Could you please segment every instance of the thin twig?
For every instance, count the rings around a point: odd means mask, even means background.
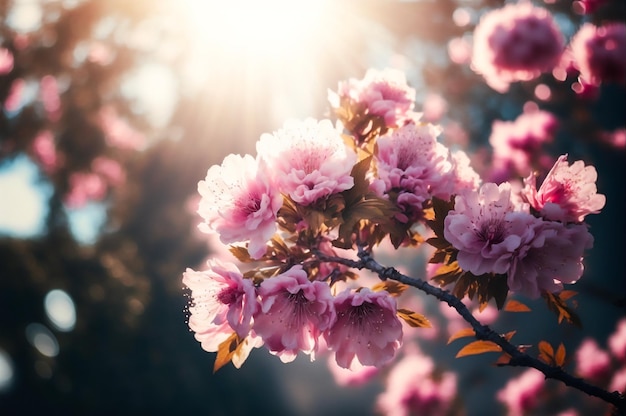
[[[609,392],[599,387],[589,384],[585,380],[573,376],[565,371],[560,367],[549,365],[521,351],[499,334],[486,325],[481,324],[472,314],[462,301],[448,291],[436,287],[421,279],[407,276],[399,272],[394,267],[384,267],[375,260],[369,252],[359,246],[358,261],[335,256],[329,256],[323,253],[317,252],[316,256],[323,261],[339,263],[352,268],[369,270],[378,274],[381,280],[391,279],[416,288],[446,303],[457,311],[472,327],[475,333],[475,337],[480,340],[490,341],[501,347],[503,351],[511,357],[508,366],[531,367],[540,371],[545,375],[546,379],[550,378],[561,381],[568,386],[579,390],[589,395],[597,397],[615,406],[617,414],[626,415],[626,398],[618,392]]]

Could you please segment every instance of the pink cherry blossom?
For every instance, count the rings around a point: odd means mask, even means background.
[[[508,286],[511,291],[522,293],[532,298],[536,298],[544,291],[553,293],[562,290],[564,283],[575,283],[582,275],[584,268],[582,260],[584,251],[592,247],[593,239],[585,224],[574,224],[566,225],[560,222],[540,221],[529,226],[529,235],[534,234],[532,240],[523,245],[516,251],[513,263],[508,274]]]
[[[360,386],[372,380],[380,373],[380,369],[376,367],[361,365],[358,361],[354,361],[351,368],[347,369],[339,366],[332,355],[328,357],[327,364],[330,371],[336,383],[341,386]]]
[[[56,78],[50,75],[45,75],[40,79],[39,94],[46,114],[51,121],[56,121],[59,119],[61,112],[61,101],[60,99],[58,83]]]
[[[510,268],[513,256],[520,247],[532,240],[534,224],[540,220],[525,212],[518,211],[511,197],[511,187],[509,183],[504,183],[498,186],[492,183],[484,183],[477,192],[470,192],[456,196],[454,210],[450,211],[444,221],[444,236],[459,252],[457,258],[460,267],[477,275],[488,273],[506,273]]]
[[[268,176],[259,166],[258,161],[248,155],[243,156],[230,154],[226,157],[221,165],[214,165],[209,168],[205,180],[198,183],[198,191],[201,196],[198,212],[205,221],[199,226],[202,231],[207,233],[214,232],[219,233],[221,242],[226,244],[249,241],[248,250],[251,256],[256,259],[262,257],[266,252],[266,244],[277,230],[276,217],[278,211],[282,205],[283,199],[278,189],[272,186]]]
[[[471,165],[471,162],[467,154],[462,150],[457,150],[451,154],[453,167],[451,176],[452,184],[452,194],[458,194],[470,191],[475,191],[481,186],[481,179],[479,174],[475,171]]]
[[[539,393],[542,389],[545,383],[545,378],[544,374],[537,370],[533,369],[528,369],[518,377],[508,381],[504,388],[498,391],[497,395],[497,399],[508,407],[508,416],[522,416],[526,415],[536,407]]]
[[[344,368],[350,368],[358,362],[362,365],[380,367],[391,361],[402,342],[402,326],[396,314],[396,300],[385,291],[373,292],[366,287],[357,292],[346,290],[337,295],[334,302],[337,315],[337,319],[333,326],[324,333],[325,338],[329,348],[334,351],[337,364]]]
[[[24,95],[24,91],[26,87],[26,82],[21,78],[16,78],[12,83],[8,94],[4,103],[4,107],[6,111],[11,112],[17,112],[23,106],[25,99]]]
[[[421,415],[446,416],[449,411],[457,390],[455,373],[443,372],[440,377],[433,377],[434,365],[430,358],[421,354],[410,354],[395,364],[388,376],[385,390],[378,398],[376,403],[377,409],[387,416],[398,416]]]
[[[489,141],[493,149],[493,162],[495,170],[502,169],[509,172],[508,177],[526,176],[534,169],[548,169],[554,161],[550,159],[548,167],[542,165],[543,146],[553,140],[559,122],[554,115],[548,112],[538,110],[523,113],[513,121],[494,121]],[[504,176],[503,180],[510,179]],[[491,180],[497,179],[492,176]]]
[[[12,71],[14,64],[14,57],[10,50],[6,48],[0,47],[0,75],[4,75]]]
[[[105,178],[110,186],[117,186],[121,184],[125,181],[126,177],[125,171],[118,161],[104,156],[99,156],[94,159],[91,164],[93,172],[98,174]]]
[[[208,269],[203,271],[195,271],[188,268],[183,276],[183,284],[191,290],[191,298],[189,324],[190,329],[195,332],[195,337],[201,344],[203,349],[209,352],[216,352],[220,343],[224,341],[235,331],[241,338],[247,336],[251,328],[253,315],[258,308],[254,286],[251,280],[244,279],[238,268],[233,264],[213,259],[208,261]]]
[[[97,201],[102,200],[106,195],[108,187],[103,177],[93,172],[75,172],[70,175],[69,180],[69,191],[65,197],[65,203],[72,208],[79,208],[86,204],[89,200]]]
[[[626,83],[626,23],[612,23],[601,26],[596,26],[590,23],[585,23],[574,36],[569,44],[574,58],[574,65],[579,69],[581,81],[596,86],[606,82]]]
[[[567,155],[561,155],[549,172],[538,190],[536,186],[536,176],[531,174],[525,181],[525,187],[523,191],[523,195],[534,209],[541,213],[544,218],[555,221],[576,222],[582,222],[586,215],[599,212],[605,206],[606,198],[603,194],[598,194],[596,186],[597,172],[593,166],[585,166],[584,161],[576,161],[570,166],[567,161]]]
[[[576,12],[583,14],[588,14],[586,15],[592,14],[604,4],[605,4],[607,0],[577,0],[579,1],[574,1],[573,5]]]
[[[609,337],[608,341],[608,345],[611,352],[617,359],[622,361],[626,361],[626,318],[622,318],[617,324],[615,332]]]
[[[405,213],[415,211],[419,212],[422,208],[422,203],[433,196],[447,197],[450,193],[451,187],[452,164],[448,149],[437,141],[436,137],[441,131],[432,124],[418,125],[410,123],[377,139],[378,151],[375,157],[378,177],[384,184],[384,193],[398,192],[397,202],[404,213],[399,215],[398,219],[403,223],[415,219]]]
[[[623,393],[626,392],[626,367],[623,367],[614,372],[607,391],[619,391]]]
[[[363,104],[366,108],[369,114],[377,115],[383,117],[387,127],[398,127],[402,125],[408,120],[417,117],[413,111],[416,91],[408,85],[404,72],[390,68],[379,70],[371,68],[366,73],[362,80],[350,79],[339,83],[337,94],[329,90],[329,100],[333,108],[338,108],[340,104],[340,99],[348,99],[354,103]]]
[[[334,322],[336,318],[333,300],[328,284],[318,281],[310,282],[307,275],[300,264],[277,276],[264,280],[259,289],[260,303],[260,311],[255,315],[254,332],[263,339],[267,348],[284,362],[290,362],[295,359],[299,351],[310,354],[313,361],[318,347],[318,340],[323,331],[327,330]]]
[[[601,349],[595,340],[591,338],[585,338],[576,351],[575,355],[576,365],[576,373],[581,377],[598,382],[608,376],[611,371],[611,359],[609,355],[606,351]]]
[[[113,107],[108,106],[102,108],[99,112],[99,122],[105,135],[105,139],[108,145],[123,149],[138,150],[145,146],[146,138],[144,134],[131,127],[124,119],[119,116],[117,112]]]
[[[272,134],[263,134],[257,144],[257,151],[261,159],[271,168],[275,182],[279,185],[281,192],[288,194],[296,202],[303,205],[309,205],[332,194],[352,188],[355,180],[350,175],[353,165],[357,162],[356,154],[347,148],[342,138],[340,131],[333,126],[330,120],[324,120],[318,121],[310,118],[303,121],[290,120],[286,122],[282,128]]]
[[[448,103],[446,99],[439,94],[435,93],[429,93],[424,100],[423,107],[423,117],[425,121],[432,122],[436,122],[442,118],[446,114],[448,110]]]
[[[554,66],[558,63],[564,46],[564,39],[551,14],[545,9],[533,6],[531,2],[520,2],[515,4],[510,4],[485,14],[481,19],[474,32],[474,40],[472,60],[472,67],[478,73],[483,75],[488,85],[499,92],[506,92],[512,82],[533,80],[542,73],[551,71]]]
[[[60,157],[56,150],[56,148],[53,134],[48,130],[43,130],[37,134],[31,145],[34,156],[41,166],[44,171],[49,174],[53,173],[60,165]]]
[[[455,37],[448,42],[447,47],[448,55],[451,61],[457,64],[461,65],[470,63],[472,55],[472,44],[468,40],[463,37]]]

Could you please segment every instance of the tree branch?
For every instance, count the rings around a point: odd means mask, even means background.
[[[457,311],[472,327],[475,333],[475,337],[480,340],[490,341],[501,347],[511,358],[508,365],[523,367],[532,367],[542,372],[545,377],[561,381],[566,385],[579,390],[589,395],[597,397],[615,406],[617,414],[626,415],[626,398],[618,392],[610,392],[588,383],[584,380],[573,376],[559,367],[549,365],[523,352],[489,327],[480,323],[460,299],[453,295],[449,291],[436,287],[421,279],[407,276],[399,272],[394,267],[384,267],[374,259],[370,253],[359,246],[358,261],[335,256],[330,256],[319,252],[315,253],[318,258],[323,261],[339,263],[352,268],[369,270],[378,274],[381,280],[391,279],[416,288],[446,303]]]

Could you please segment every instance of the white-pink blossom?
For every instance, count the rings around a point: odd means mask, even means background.
[[[334,301],[337,318],[335,323],[324,334],[328,347],[335,352],[336,361],[339,366],[345,368],[351,368],[358,361],[361,365],[381,367],[393,359],[402,342],[402,326],[396,314],[397,308],[395,299],[385,291],[373,292],[367,288],[363,288],[359,291],[355,292],[348,289],[337,295]]]
[[[295,359],[299,351],[310,355],[313,361],[318,347],[318,340],[323,332],[334,323],[336,318],[332,295],[328,284],[318,281],[309,281],[307,274],[300,265],[296,265],[280,275],[264,280],[259,288],[260,308],[256,315],[253,328],[256,334],[261,337],[269,351],[277,356],[284,362],[290,362]]]
[[[377,409],[387,416],[399,416],[420,415],[445,416],[449,411],[457,390],[456,375],[450,372],[444,372],[438,377],[433,376],[434,364],[430,358],[421,354],[410,354],[395,364],[390,372],[386,382],[386,389],[378,398],[376,404]]]
[[[596,86],[606,82],[626,83],[626,23],[612,23],[601,26],[596,26],[591,23],[585,23],[573,37],[570,43],[574,64],[580,70],[580,78],[584,83]]]
[[[337,93],[329,91],[329,101],[334,108],[339,108],[341,98],[346,98],[355,103],[364,105],[368,113],[384,117],[386,127],[398,127],[404,124],[407,120],[416,118],[416,114],[412,111],[415,104],[416,91],[408,85],[404,72],[396,69],[388,68],[381,70],[370,68],[362,80],[351,79],[339,83]]]
[[[195,337],[206,351],[213,352],[217,351],[219,345],[235,332],[242,338],[247,336],[251,328],[253,315],[259,307],[256,298],[255,288],[251,280],[244,278],[236,265],[214,259],[208,261],[208,269],[203,271],[195,271],[188,268],[183,276],[183,284],[191,290],[191,298],[189,324],[190,329],[195,332]]]
[[[354,179],[350,174],[353,166],[357,160],[356,153],[346,147],[340,132],[328,119],[319,121],[309,118],[303,121],[291,120],[286,122],[282,128],[272,134],[263,134],[257,144],[257,151],[260,157],[271,169],[273,177],[281,192],[288,195],[296,202],[302,205],[310,205],[319,200],[351,188],[354,184]]]
[[[585,166],[584,161],[577,161],[570,165],[567,161],[567,155],[561,155],[549,172],[538,190],[536,186],[536,176],[531,174],[525,181],[524,196],[532,207],[539,212],[544,218],[555,221],[574,222],[582,222],[586,215],[599,212],[605,205],[606,197],[602,194],[598,194],[596,186],[597,172],[593,166]]]
[[[529,226],[529,234],[534,234],[532,240],[528,241],[517,250],[508,275],[508,286],[511,291],[522,293],[532,298],[536,298],[544,291],[553,293],[562,290],[564,283],[573,284],[581,277],[584,270],[583,259],[584,250],[592,248],[593,238],[585,224],[573,224],[567,225],[561,222],[541,221]]]
[[[488,273],[505,273],[509,271],[515,252],[534,237],[534,224],[541,221],[529,214],[518,209],[511,197],[511,187],[509,183],[504,183],[498,186],[492,183],[484,183],[477,192],[469,192],[455,196],[455,208],[449,212],[444,221],[444,237],[459,251],[457,257],[459,266],[464,270],[469,271],[476,275]]]
[[[205,180],[198,182],[198,191],[201,196],[198,212],[205,221],[199,226],[202,232],[217,232],[223,244],[228,244],[249,241],[248,250],[252,257],[258,259],[266,253],[266,245],[277,230],[276,217],[278,211],[282,205],[283,199],[279,191],[271,182],[268,174],[260,167],[258,160],[249,155],[242,156],[230,154],[226,157],[221,165],[214,165],[210,167]]]
[[[12,71],[14,64],[14,57],[10,50],[4,47],[0,47],[0,75],[4,75]]]
[[[543,373],[537,370],[531,368],[522,373],[519,377],[509,380],[503,389],[499,390],[496,397],[501,402],[506,405],[508,412],[508,416],[525,416],[537,406],[537,398],[545,383],[545,377]]]
[[[512,82],[521,81],[526,81],[536,78],[542,73],[551,71],[559,61],[564,45],[564,39],[552,15],[544,8],[535,7],[531,2],[520,2],[513,4],[509,4],[499,9],[493,10],[482,17],[474,32],[474,40],[472,60],[472,68],[478,73],[482,74],[488,84],[498,92],[506,92]]]
[[[576,369],[576,373],[581,377],[597,382],[601,381],[610,374],[612,365],[610,356],[605,350],[601,349],[595,340],[591,338],[585,338],[579,346],[575,353]]]

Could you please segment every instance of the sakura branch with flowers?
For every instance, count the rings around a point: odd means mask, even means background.
[[[382,369],[400,355],[406,329],[432,326],[427,316],[398,304],[412,293],[406,289],[413,287],[452,307],[469,326],[452,333],[449,342],[470,336],[477,339],[461,348],[457,357],[493,352],[501,353],[496,365],[531,368],[614,406],[616,412],[626,413],[625,391],[617,374],[612,392],[565,372],[566,350],[538,339],[539,357],[529,354],[529,346],[514,344],[515,331],[499,334],[478,320],[465,301],[475,301],[480,311],[494,304],[498,310],[525,310],[526,306],[510,297],[542,298],[560,321],[581,325],[569,299],[576,293],[565,288],[583,277],[585,255],[595,241],[584,218],[600,212],[607,198],[596,191],[597,170],[581,160],[569,161],[566,154],[551,160],[541,150],[559,124],[550,113],[539,111],[526,113],[513,123],[493,124],[494,171],[484,176],[494,181],[483,181],[464,151],[450,149],[437,140],[444,129],[423,120],[415,108],[416,93],[400,70],[369,70],[363,78],[340,82],[336,91],[329,91],[329,102],[336,120],[290,120],[272,134],[263,134],[256,145],[257,155],[230,155],[208,170],[206,178],[199,182],[201,231],[217,234],[239,263],[211,259],[205,271],[186,270],[182,281],[191,291],[189,326],[206,351],[217,352],[214,371],[231,362],[239,369],[253,348],[263,347],[287,364],[303,353],[314,360],[318,354],[331,353],[338,367],[360,373],[365,368]],[[626,65],[616,52],[626,47],[625,25],[618,24],[599,29],[586,24],[567,49],[551,14],[526,1],[485,14],[475,31],[472,67],[495,90],[506,93],[511,83],[530,80],[550,71],[580,71],[580,88],[598,87],[603,81],[626,82]],[[382,265],[374,258],[382,243],[428,255],[428,281]],[[446,413],[447,406],[427,394],[417,400],[421,411]],[[380,411],[408,399],[390,393],[380,398]],[[439,386],[454,384],[454,376],[442,375]],[[377,284],[363,277],[364,270],[379,277]],[[525,175],[521,186],[505,178]],[[408,354],[401,362],[429,359]],[[501,401],[509,401],[505,389],[498,396]],[[393,370],[389,376],[401,380]]]

